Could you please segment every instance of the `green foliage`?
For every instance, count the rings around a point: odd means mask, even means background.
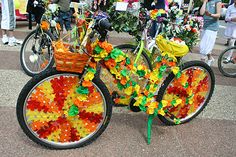
[[[115,7],[109,7],[111,8],[107,11],[111,19],[112,20],[110,20],[112,24],[115,31],[120,32],[127,32],[131,35],[137,37],[135,38],[140,38],[141,31],[141,27],[139,22],[139,18],[136,16],[127,11],[124,12],[118,11],[115,10]]]
[[[200,0],[194,0],[194,8],[197,7],[201,7],[202,3],[202,1]]]

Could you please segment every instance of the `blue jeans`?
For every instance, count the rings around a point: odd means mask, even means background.
[[[157,30],[157,21],[153,20],[152,23],[152,25],[150,29],[150,35],[153,39],[154,38]]]
[[[59,11],[59,22],[61,26],[62,30],[63,30],[63,23],[67,31],[72,29],[71,24],[71,12],[69,11],[67,12]]]

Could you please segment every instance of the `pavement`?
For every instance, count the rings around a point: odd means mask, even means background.
[[[236,157],[236,151],[236,79],[222,76],[217,67],[217,59],[221,51],[227,48],[223,45],[227,39],[224,39],[220,31],[215,45],[213,53],[216,60],[212,66],[216,79],[216,84],[214,93],[208,105],[200,115],[192,121],[184,125],[172,126],[164,126],[157,118],[154,122],[152,130],[152,140],[149,146],[146,141],[147,117],[144,113],[133,113],[124,108],[113,108],[113,114],[109,125],[105,132],[95,141],[86,147],[76,149],[55,151],[45,148],[38,145],[31,141],[23,132],[19,126],[16,117],[16,110],[15,106],[18,95],[24,85],[30,78],[21,69],[19,58],[20,46],[10,47],[0,44],[0,125],[0,157],[14,157],[49,156],[53,157],[64,156],[70,157],[71,156],[94,156],[98,157],[102,156],[127,157],[141,157],[146,156],[155,157],[159,156],[174,157]],[[110,36],[110,42],[115,45],[118,45],[126,42],[130,42],[131,39],[129,35],[123,33],[119,34],[111,31]],[[30,31],[27,27],[27,22],[17,22],[17,28],[14,33],[16,37],[23,40]],[[186,56],[184,60],[196,60],[200,59],[197,47],[192,50],[194,51]],[[225,28],[223,22],[221,29]]]

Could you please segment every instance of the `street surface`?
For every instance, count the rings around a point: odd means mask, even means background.
[[[164,126],[158,119],[154,122],[152,130],[152,140],[149,146],[146,141],[147,117],[144,113],[132,113],[124,108],[114,108],[112,118],[108,127],[104,133],[94,142],[86,147],[69,150],[62,150],[58,151],[45,148],[38,145],[33,142],[24,134],[19,125],[16,118],[16,103],[18,95],[25,83],[30,79],[21,69],[19,57],[20,46],[10,47],[0,44],[0,135],[0,157],[27,157],[40,156],[51,157],[94,156],[98,157],[102,156],[133,157],[139,156],[146,157],[155,157],[159,156],[174,157],[187,157],[191,156],[196,157],[236,157],[236,79],[224,77],[219,71],[217,67],[217,59],[221,51],[227,48],[223,45],[226,41],[223,36],[224,32],[225,24],[222,20],[220,29],[214,50],[214,58],[216,59],[212,67],[214,71],[216,79],[216,84],[214,93],[208,105],[203,112],[199,116],[189,123],[177,126]],[[115,45],[130,41],[130,37],[125,34],[117,34],[113,32],[110,35],[111,42]],[[17,38],[23,39],[30,31],[27,27],[27,23],[22,22],[18,22],[17,29],[15,33]],[[199,60],[198,48],[195,48],[193,52],[188,54],[184,60]]]

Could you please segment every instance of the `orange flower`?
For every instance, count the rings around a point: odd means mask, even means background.
[[[78,99],[76,99],[75,98],[74,103],[77,107],[82,107],[83,106],[83,102]]]
[[[84,80],[82,84],[82,86],[87,87],[91,87],[92,86],[92,82],[90,81],[86,81]]]
[[[89,66],[94,69],[96,69],[96,63],[94,62],[89,62]]]
[[[122,77],[120,83],[123,85],[125,85],[127,81],[125,77]]]
[[[111,69],[116,66],[116,63],[114,59],[109,59],[109,60],[105,62],[105,65],[110,69]]]
[[[46,21],[42,21],[41,24],[41,28],[44,30],[49,30],[50,26],[50,24]]]
[[[172,67],[175,66],[176,66],[176,62],[168,62],[168,66]]]
[[[105,49],[106,52],[109,53],[113,50],[113,46],[109,43],[108,44],[105,40],[104,42],[98,42],[98,44],[101,48]]]

